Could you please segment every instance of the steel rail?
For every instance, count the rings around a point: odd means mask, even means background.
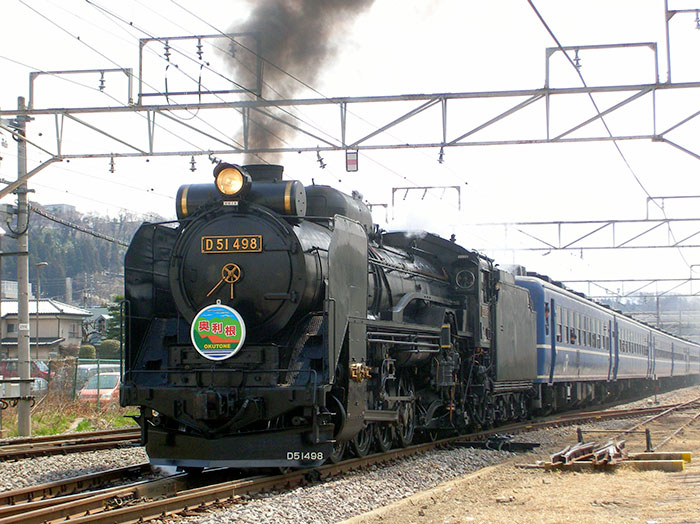
[[[668,443],[671,439],[675,437],[691,425],[695,423],[696,421],[700,419],[700,411],[695,416],[680,427],[656,446],[653,446],[652,451],[656,451]]]
[[[60,480],[48,483],[13,490],[0,493],[0,516],[5,506],[16,506],[22,503],[33,502],[39,500],[49,501],[54,498],[89,490],[103,486],[107,483],[122,479],[154,473],[150,463],[138,464]]]
[[[12,439],[6,439],[0,440],[0,449],[4,446],[10,446],[24,444],[46,443],[47,442],[60,441],[109,435],[117,435],[126,433],[139,432],[138,428],[131,427],[129,428],[121,428],[117,429],[82,432],[65,433],[57,435],[40,436]]]
[[[42,447],[33,449],[17,450],[13,450],[0,453],[0,461],[13,460],[43,456],[49,456],[91,451],[101,450],[133,445],[140,445],[140,436],[136,436],[128,439],[121,437],[114,437],[96,442],[68,444],[60,446]]]
[[[157,497],[170,495],[186,488],[188,475],[184,472],[160,479],[140,481],[129,485],[103,489],[99,491],[66,496],[50,500],[51,504],[46,504],[47,501],[36,501],[14,506],[5,506],[0,524],[7,524],[19,522],[26,524],[39,524],[59,520],[74,520],[70,517],[90,515],[101,512],[132,500],[137,500],[147,497]]]
[[[623,435],[635,431],[649,423],[675,411],[676,411],[685,407],[692,407],[693,404],[700,402],[700,397],[690,401],[672,406],[662,411],[658,414],[651,417],[628,429],[620,433]]]
[[[233,502],[240,496],[272,490],[281,490],[308,483],[320,478],[327,478],[374,465],[391,462],[435,449],[448,447],[455,443],[473,441],[500,433],[524,433],[546,428],[574,425],[586,421],[645,415],[654,412],[662,411],[644,422],[648,422],[673,411],[692,407],[699,399],[677,405],[588,412],[537,422],[530,421],[502,426],[488,430],[390,450],[385,453],[347,460],[337,464],[328,464],[314,469],[293,471],[285,474],[236,480],[184,490],[189,477],[184,474],[176,479],[169,478],[152,481],[135,486],[113,488],[94,494],[86,494],[72,499],[64,497],[52,500],[52,504],[38,509],[28,505],[33,511],[18,512],[0,519],[0,524],[12,522],[19,517],[28,524],[68,518],[72,524],[95,523],[141,522],[174,514],[193,508],[203,508],[228,500]],[[145,497],[157,497],[160,499],[134,503]]]
[[[53,440],[46,440],[35,443],[26,442],[21,444],[0,446],[0,461],[63,454],[114,448],[116,447],[140,444],[140,431],[131,430],[126,432],[97,435],[86,434],[79,437],[61,438]]]

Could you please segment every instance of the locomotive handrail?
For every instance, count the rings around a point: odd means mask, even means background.
[[[439,334],[430,334],[432,335],[416,333],[392,332],[368,331],[368,337],[370,334],[380,336],[390,336],[407,337],[424,338],[439,339]]]
[[[449,277],[429,273],[420,271],[410,270],[394,264],[392,264],[375,259],[369,258],[368,263],[379,266],[384,267],[382,268],[393,270],[414,276],[438,281],[439,282],[449,282]]]
[[[388,343],[396,345],[406,345],[424,347],[434,348],[438,348],[441,346],[438,344],[433,344],[425,342],[397,341],[392,340],[388,339],[380,339],[370,338],[368,335],[367,342],[375,342]]]

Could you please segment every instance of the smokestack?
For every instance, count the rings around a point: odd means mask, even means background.
[[[72,280],[70,277],[66,277],[65,282],[65,302],[68,304],[72,304],[73,299],[72,292]]]
[[[314,87],[321,76],[324,66],[337,54],[338,44],[353,22],[356,16],[373,4],[374,0],[259,0],[244,27],[233,28],[231,32],[257,32],[261,37],[264,75],[263,97],[268,99],[281,98],[292,98],[307,86]],[[294,133],[294,129],[255,112],[251,112],[248,140],[249,148],[283,147],[286,139]],[[257,57],[252,54],[253,47],[247,46],[248,50],[232,43],[232,53],[230,57],[237,78],[250,79]],[[279,155],[273,154],[263,159],[269,162],[280,162]],[[244,158],[244,163],[259,163],[260,157]],[[243,81],[243,85],[252,85],[247,81]],[[288,121],[289,115],[281,115]]]

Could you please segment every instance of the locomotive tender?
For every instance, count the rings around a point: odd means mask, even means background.
[[[383,232],[373,225],[369,210],[357,193],[350,196],[329,187],[282,180],[282,166],[220,164],[214,169],[215,183],[182,186],[177,195],[177,222],[141,225],[125,256],[126,339],[125,368],[121,389],[121,405],[139,406],[143,441],[152,463],[190,468],[214,467],[311,466],[340,459],[346,451],[362,457],[371,450],[409,444],[418,432],[428,437],[525,418],[535,410],[561,409],[645,386],[654,378],[697,377],[700,372],[700,347],[635,321],[535,276],[515,276],[496,267],[491,259],[430,233]]]

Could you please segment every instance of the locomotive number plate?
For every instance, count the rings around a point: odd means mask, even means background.
[[[262,235],[236,235],[234,236],[205,236],[201,237],[201,252],[206,254],[209,253],[226,253],[249,252],[262,252]]]

